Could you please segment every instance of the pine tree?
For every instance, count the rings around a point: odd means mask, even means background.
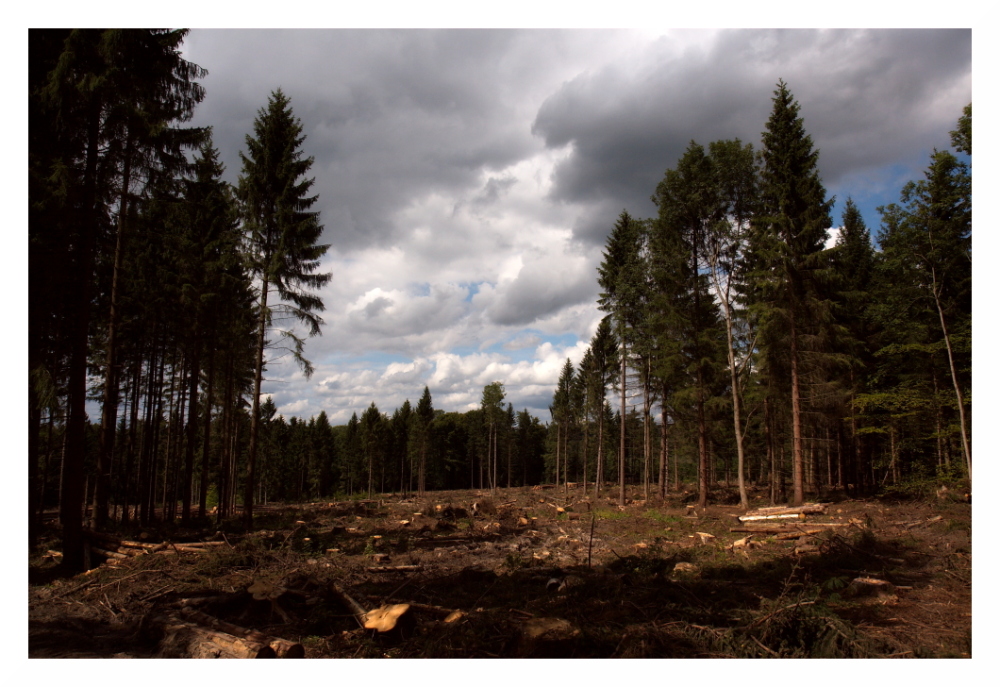
[[[799,115],[800,107],[783,81],[779,81],[773,100],[773,110],[762,136],[761,207],[753,225],[750,254],[753,307],[760,322],[761,341],[771,362],[787,361],[791,404],[792,432],[793,503],[800,506],[803,501],[804,454],[802,427],[804,355],[816,333],[819,320],[829,313],[829,303],[821,290],[821,271],[826,267],[823,252],[828,229],[832,223],[829,213],[833,200],[828,200],[818,172],[818,155]]]
[[[319,334],[322,321],[316,312],[323,310],[322,299],[306,290],[320,288],[329,281],[331,274],[316,274],[320,260],[329,246],[317,244],[323,229],[317,213],[309,211],[318,198],[308,195],[315,179],[304,178],[312,166],[313,158],[304,158],[300,147],[304,140],[301,123],[293,114],[288,98],[278,89],[269,96],[268,106],[260,110],[254,124],[254,136],[246,135],[247,153],[241,155],[243,166],[237,193],[242,206],[249,250],[247,257],[251,272],[260,284],[253,404],[244,509],[244,519],[248,529],[252,528],[253,503],[257,446],[259,400],[268,328],[277,320],[288,319],[306,324],[310,336]],[[280,331],[281,340],[291,340],[293,355],[307,376],[312,374],[312,366],[303,356],[303,339],[289,328]],[[279,299],[278,305],[268,305],[272,289]]]

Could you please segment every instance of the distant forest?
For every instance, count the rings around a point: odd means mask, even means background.
[[[949,151],[934,151],[924,176],[902,188],[899,202],[880,209],[877,250],[857,208],[848,200],[835,247],[825,248],[832,204],[818,175],[817,155],[789,88],[780,81],[759,150],[736,139],[691,145],[652,193],[659,216],[640,220],[625,211],[613,222],[599,273],[600,307],[607,313],[578,368],[567,360],[555,392],[548,425],[506,403],[502,381],[484,387],[481,408],[463,413],[435,410],[429,390],[388,415],[372,405],[333,428],[324,412],[308,421],[283,418],[259,391],[269,351],[289,354],[310,374],[303,335],[319,333],[323,302],[314,294],[331,276],[317,272],[325,247],[301,125],[282,91],[272,93],[247,134],[238,184],[227,184],[210,129],[186,125],[203,95],[204,70],[179,56],[186,30],[30,30],[29,37],[29,503],[32,542],[44,510],[59,507],[67,565],[81,567],[84,525],[102,528],[164,520],[241,516],[252,529],[254,502],[317,500],[364,494],[576,482],[604,485],[642,484],[649,495],[696,481],[702,505],[725,483],[736,486],[745,505],[747,484],[768,487],[771,500],[796,502],[832,488],[866,492],[932,480],[971,480],[971,104],[960,114]],[[102,417],[90,422],[86,401],[99,401]]]

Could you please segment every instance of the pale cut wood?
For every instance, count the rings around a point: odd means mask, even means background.
[[[181,616],[185,619],[203,626],[239,637],[245,638],[257,643],[266,644],[271,647],[279,658],[302,658],[306,655],[302,644],[279,638],[270,637],[258,631],[236,625],[202,612],[189,608],[183,608],[180,612]]]
[[[778,514],[756,515],[751,515],[739,516],[737,519],[741,522],[784,519],[805,519],[805,515],[801,513],[796,513],[794,514]]]
[[[275,658],[277,653],[268,644],[237,636],[221,631],[207,628],[184,620],[176,615],[154,617],[153,623],[163,629],[164,636],[160,643],[160,654],[169,657],[215,658]]]
[[[762,515],[802,513],[803,514],[823,514],[829,504],[806,503],[800,506],[780,506],[760,508],[748,512],[747,515]]]
[[[96,553],[107,558],[122,559],[126,559],[129,557],[128,555],[100,548],[94,546],[90,549]]]
[[[365,629],[375,630],[381,633],[389,632],[394,629],[404,616],[410,612],[411,608],[410,604],[391,604],[372,610],[365,614],[364,625]]]

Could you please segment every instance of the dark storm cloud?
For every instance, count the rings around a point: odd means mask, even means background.
[[[850,31],[846,30],[721,31],[706,46],[675,49],[669,37],[659,38],[637,62],[615,63],[569,81],[541,106],[532,129],[552,149],[572,144],[572,153],[555,171],[553,197],[564,202],[594,204],[600,211],[573,228],[578,239],[602,242],[614,217],[624,207],[642,217],[653,210],[649,197],[665,170],[675,163],[691,139],[705,144],[716,139],[737,137],[758,147],[777,80],[783,78],[802,107],[806,127],[821,152],[820,168],[828,188],[837,186],[852,175],[907,160],[920,167],[931,145],[947,146],[947,134],[971,96],[971,31],[897,30]]]
[[[187,58],[209,69],[206,101],[198,108],[196,123],[212,124],[232,181],[240,171],[238,151],[245,149],[244,136],[251,131],[253,119],[273,89],[282,87],[308,136],[303,149],[316,160],[313,169],[326,239],[340,252],[371,245],[390,245],[411,228],[398,223],[393,215],[427,195],[458,196],[474,194],[483,185],[482,172],[502,170],[539,148],[529,129],[535,109],[548,92],[535,92],[551,61],[545,58],[568,42],[581,42],[589,34],[576,32],[506,31],[357,30],[195,31],[190,34],[186,47]]]

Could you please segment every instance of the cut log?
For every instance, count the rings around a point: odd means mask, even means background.
[[[761,515],[794,514],[821,514],[825,513],[828,504],[807,503],[800,506],[787,507],[783,506],[759,508],[748,512],[746,516]]]
[[[805,514],[799,513],[789,513],[787,514],[776,514],[754,515],[750,515],[738,516],[737,519],[741,522],[745,522],[766,520],[789,519],[805,519]]]
[[[468,537],[435,537],[433,538],[411,540],[411,545],[418,547],[432,547],[453,545],[468,544],[474,541]]]
[[[466,615],[463,611],[426,604],[416,603],[407,603],[412,610],[430,613],[437,615],[444,616],[444,622],[449,623],[454,622]]]
[[[276,658],[276,652],[269,644],[233,635],[225,632],[204,627],[173,615],[155,617],[152,623],[162,629],[164,636],[160,643],[159,655],[163,657],[221,658]]]
[[[180,615],[186,620],[222,632],[247,639],[253,642],[267,645],[271,647],[278,658],[305,658],[305,651],[302,644],[279,638],[272,638],[258,631],[236,625],[199,611],[189,608],[185,608],[180,611]]]
[[[777,536],[776,535],[776,540],[783,541],[799,539],[799,538],[813,536],[827,531],[822,529],[800,529],[802,530],[788,531]]]
[[[93,552],[105,557],[105,558],[122,559],[126,559],[130,557],[125,554],[100,548],[94,546],[90,548]]]

